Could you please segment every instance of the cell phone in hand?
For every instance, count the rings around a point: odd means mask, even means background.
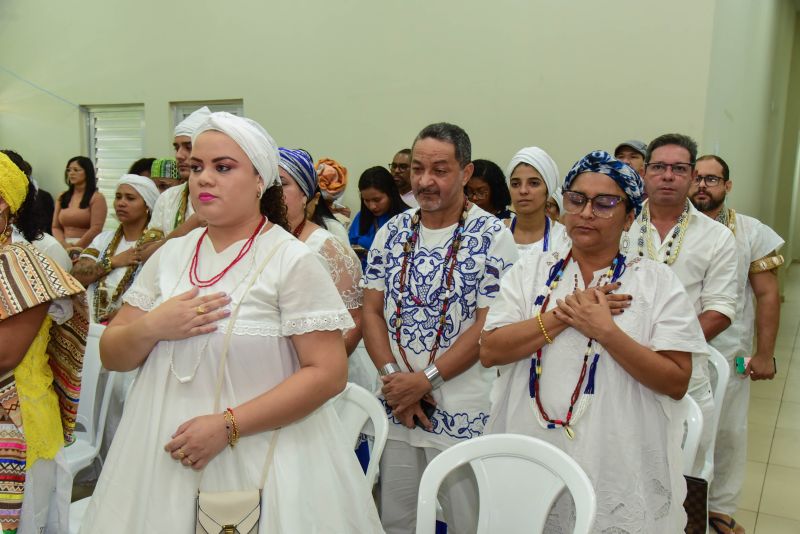
[[[750,357],[745,357],[739,356],[734,359],[736,373],[742,375],[745,373],[747,365],[748,365],[751,359]]]
[[[422,410],[426,418],[431,419],[436,409],[435,405],[421,398],[420,405]],[[413,420],[416,426],[424,428],[419,418],[414,414]]]

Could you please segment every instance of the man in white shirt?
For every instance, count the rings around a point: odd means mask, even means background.
[[[465,439],[481,435],[489,415],[489,392],[496,372],[478,364],[479,338],[490,304],[499,290],[500,278],[519,256],[512,235],[501,221],[466,200],[464,186],[472,176],[471,149],[468,134],[453,124],[439,123],[424,128],[414,142],[411,163],[411,185],[421,209],[401,213],[390,220],[378,231],[370,251],[362,284],[365,288],[362,318],[364,340],[371,358],[382,377],[382,401],[390,421],[389,438],[381,459],[381,517],[386,534],[414,533],[419,481],[426,466],[441,451]],[[453,473],[443,484],[439,499],[450,532],[475,532],[477,524],[477,486],[470,468]]]
[[[697,145],[690,137],[680,134],[665,134],[652,141],[648,147],[645,163],[644,183],[648,198],[641,213],[623,240],[623,248],[632,247],[638,254],[670,265],[684,286],[700,322],[706,341],[710,341],[727,328],[735,318],[737,294],[737,255],[734,237],[726,227],[700,213],[688,199],[689,190],[697,173],[694,167],[697,154]],[[699,475],[704,465],[706,454],[713,445],[714,401],[710,387],[707,354],[693,354],[693,370],[688,392],[700,406],[705,422],[697,457],[691,473]]]
[[[192,147],[191,138],[193,132],[211,113],[208,107],[202,107],[192,113],[175,127],[173,147],[175,151],[180,179],[184,182],[182,185],[169,188],[160,195],[153,210],[148,228],[161,231],[165,235],[164,239],[145,245],[139,253],[144,262],[168,239],[185,235],[201,225],[201,221],[195,213],[189,196],[188,181],[190,174],[189,159]]]
[[[747,431],[750,380],[772,379],[776,372],[773,354],[780,316],[780,302],[777,270],[784,260],[778,251],[785,241],[770,228],[754,218],[737,213],[725,204],[726,196],[733,186],[728,165],[721,157],[708,155],[697,159],[695,180],[690,190],[691,201],[698,210],[729,228],[735,238],[738,255],[737,283],[739,294],[735,319],[729,327],[710,342],[728,360],[731,374],[723,401],[715,445],[713,483],[709,488],[709,520],[722,532],[734,531],[736,523],[733,519],[744,478],[746,461]],[[738,370],[736,359],[742,360],[753,355],[748,364],[741,362]],[[753,354],[754,321],[757,340],[756,350]]]
[[[414,208],[419,207],[410,183],[411,155],[411,149],[406,148],[397,152],[389,166],[401,197],[407,206]]]

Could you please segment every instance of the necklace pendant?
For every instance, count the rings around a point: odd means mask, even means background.
[[[564,429],[567,436],[570,440],[574,440],[575,436],[575,433],[570,426],[564,426]]]

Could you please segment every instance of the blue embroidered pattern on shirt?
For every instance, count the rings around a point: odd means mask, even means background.
[[[448,312],[440,344],[441,349],[445,349],[453,343],[462,330],[462,326],[475,316],[479,296],[495,297],[499,289],[500,273],[505,271],[509,265],[503,258],[489,255],[489,251],[496,235],[504,229],[502,222],[491,216],[479,216],[467,220],[462,237]],[[426,353],[431,350],[439,323],[442,303],[446,295],[443,279],[444,259],[452,240],[451,236],[444,245],[434,248],[418,247],[407,277],[407,288],[403,296],[401,334],[405,348],[418,354]],[[411,213],[402,213],[388,222],[386,245],[380,250],[371,250],[364,277],[367,282],[382,279],[387,290],[384,294],[384,306],[390,337],[394,336],[396,320],[396,300],[399,290],[399,278],[403,260],[403,247],[410,235]]]
[[[489,418],[489,414],[480,412],[473,417],[467,413],[461,413],[451,414],[438,408],[430,419],[432,426],[431,432],[419,426],[418,429],[429,434],[446,435],[458,439],[470,439],[482,435]],[[403,424],[392,414],[392,410],[388,405],[385,400],[381,398],[380,400],[384,407],[390,422],[399,425]]]

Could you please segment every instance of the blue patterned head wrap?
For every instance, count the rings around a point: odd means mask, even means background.
[[[299,149],[291,149],[281,147],[279,150],[279,166],[285,170],[295,181],[304,193],[310,199],[316,193],[318,185],[316,171],[311,157],[306,151]]]
[[[607,152],[598,150],[590,153],[574,164],[564,179],[563,190],[566,191],[570,189],[573,182],[581,173],[592,172],[606,175],[615,181],[627,196],[637,216],[638,216],[642,208],[643,198],[643,183],[641,178],[635,170],[626,164],[614,158]]]

